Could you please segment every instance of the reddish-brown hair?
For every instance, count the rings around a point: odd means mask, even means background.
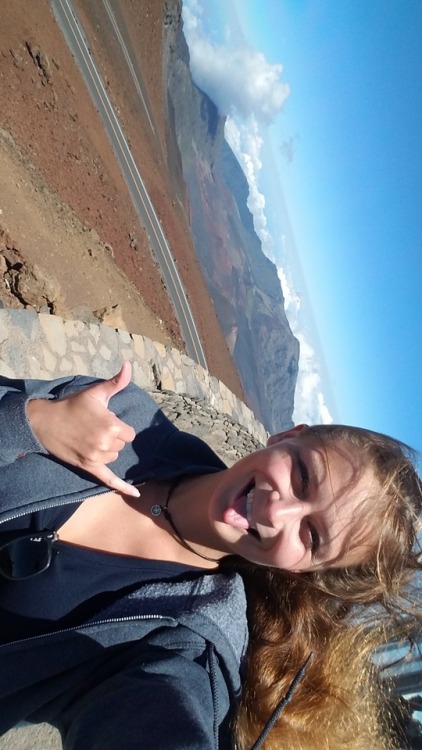
[[[409,587],[412,576],[420,567],[417,535],[422,503],[421,482],[415,469],[413,452],[407,446],[389,437],[358,428],[326,425],[308,428],[300,434],[317,436],[324,446],[334,446],[346,454],[348,444],[363,450],[376,481],[369,502],[365,504],[365,513],[374,513],[371,550],[360,565],[334,568],[298,575],[275,569],[259,568],[241,560],[236,563],[244,579],[247,592],[251,638],[244,690],[236,721],[235,733],[239,750],[245,750],[250,747],[310,653],[314,654],[305,674],[265,744],[265,748],[297,750],[387,750],[393,746],[383,723],[384,706],[383,691],[379,688],[371,656],[375,648],[390,638],[404,635],[420,616],[414,604]],[[356,620],[356,604],[360,615]]]

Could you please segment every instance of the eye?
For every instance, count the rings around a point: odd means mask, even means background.
[[[320,544],[320,538],[317,530],[312,524],[308,522],[308,526],[310,538],[310,543],[309,547],[311,551],[312,555],[315,555],[319,548]]]
[[[301,458],[298,458],[298,465],[301,487],[301,496],[304,497],[309,486],[309,472],[307,466]]]

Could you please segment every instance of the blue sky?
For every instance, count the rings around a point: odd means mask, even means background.
[[[278,265],[290,323],[301,344],[301,372],[296,393],[295,420],[336,421],[358,424],[391,434],[422,450],[422,398],[420,394],[420,374],[422,367],[422,90],[422,2],[412,0],[184,0],[184,19],[194,77],[229,117],[225,134],[246,171],[250,186],[250,206],[265,251]]]

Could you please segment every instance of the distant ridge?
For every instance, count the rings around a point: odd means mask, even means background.
[[[189,66],[189,52],[183,32],[180,0],[166,4],[164,55],[168,97],[169,142],[180,151],[178,159],[187,188],[192,234],[205,279],[227,342],[240,376],[249,405],[268,430],[274,432],[291,426],[299,357],[299,343],[292,333],[284,309],[284,300],[276,266],[266,257],[254,228],[252,215],[247,206],[249,188],[244,174],[233,152],[224,138],[225,117],[221,116],[212,100],[193,83]]]

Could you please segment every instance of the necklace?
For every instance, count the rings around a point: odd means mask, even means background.
[[[175,524],[168,508],[169,502],[175,490],[180,483],[181,479],[178,479],[170,485],[164,506],[159,504],[155,504],[151,506],[150,511],[152,516],[157,517],[163,514],[166,520],[167,520],[180,543],[187,549],[194,554],[208,561],[215,562],[220,562],[220,559],[212,558],[205,555],[196,550],[182,537]]]

